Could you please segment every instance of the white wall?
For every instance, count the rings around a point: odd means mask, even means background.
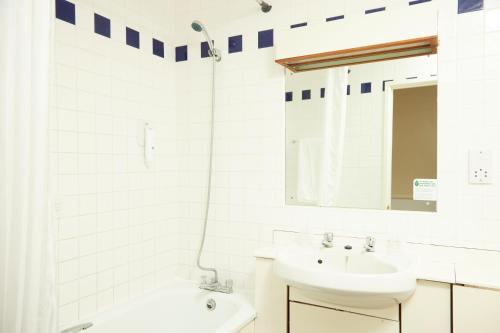
[[[423,242],[500,249],[497,236],[500,231],[500,185],[472,186],[467,184],[467,151],[471,148],[492,149],[497,161],[500,154],[500,31],[498,15],[500,4],[497,0],[485,0],[485,11],[457,15],[456,0],[433,0],[431,5],[439,4],[439,127],[438,176],[440,183],[439,205],[437,214],[285,206],[285,133],[284,70],[274,63],[274,48],[257,49],[257,31],[269,29],[285,29],[291,24],[307,21],[318,26],[324,24],[324,17],[346,14],[346,20],[359,21],[360,30],[369,30],[364,9],[387,6],[386,12],[372,15],[390,15],[409,4],[406,0],[329,1],[273,0],[273,12],[264,15],[252,0],[223,1],[177,0],[173,9],[173,1],[77,0],[77,26],[55,20],[54,93],[51,123],[51,157],[55,198],[58,203],[60,308],[62,324],[72,322],[139,295],[165,281],[175,272],[185,277],[196,279],[198,275],[194,262],[201,231],[206,186],[210,100],[210,60],[199,58],[201,35],[190,29],[192,19],[202,19],[225,57],[217,67],[217,95],[214,184],[205,264],[216,264],[224,277],[235,278],[237,289],[253,289],[254,249],[271,243],[274,228],[310,232],[332,231],[338,234],[384,237]],[[157,131],[158,153],[156,165],[150,170],[143,167],[141,151],[136,142],[137,122],[150,119]],[[112,36],[110,40],[94,34],[92,22],[94,10],[112,19]],[[142,48],[138,50],[125,45],[124,29],[126,25],[140,31]],[[227,54],[227,37],[244,34],[243,53]],[[151,55],[150,39],[153,35],[166,43],[166,60]],[[173,46],[189,44],[189,61],[173,64]],[[494,164],[493,177],[500,172],[500,165]],[[275,45],[280,43],[275,33]]]
[[[53,79],[54,92],[51,116],[51,164],[54,198],[58,207],[57,217],[59,232],[59,279],[60,323],[65,325],[90,317],[97,312],[133,298],[165,282],[174,270],[177,261],[176,244],[177,225],[176,184],[177,169],[176,152],[176,119],[171,40],[172,36],[172,1],[149,1],[147,6],[137,1],[113,0],[76,0],[76,25],[55,19]],[[143,163],[143,152],[137,143],[137,125],[145,120],[150,121],[157,134],[156,164],[149,170]],[[94,33],[94,11],[111,19],[111,39]],[[125,45],[125,25],[140,31],[140,50]],[[166,60],[152,55],[151,37],[164,41],[166,46]]]
[[[306,21],[322,25],[325,17],[345,13],[346,19],[359,20],[359,29],[370,29],[364,22],[364,9],[386,6],[388,11],[375,15],[391,15],[397,7],[409,6],[406,0],[348,1],[338,1],[274,0],[272,13],[261,14],[253,1],[176,1],[176,45],[189,44],[191,55],[189,62],[176,64],[176,84],[180,162],[179,218],[181,234],[179,240],[181,271],[184,276],[195,278],[194,259],[200,233],[206,174],[209,103],[210,61],[199,59],[198,53],[201,36],[191,31],[188,25],[193,18],[204,20],[225,58],[218,66],[217,93],[214,201],[211,207],[209,236],[204,262],[216,264],[225,277],[236,278],[236,288],[252,289],[253,283],[253,249],[272,242],[272,230],[276,228],[318,232],[326,230],[342,234],[397,238],[413,241],[500,249],[498,238],[500,230],[500,182],[490,186],[472,186],[467,183],[467,151],[471,148],[493,149],[497,161],[500,154],[500,32],[497,21],[500,2],[493,0],[485,0],[485,10],[457,15],[457,1],[439,0],[439,129],[438,176],[440,185],[438,213],[389,212],[348,209],[295,207],[285,206],[284,161],[285,142],[284,137],[284,70],[274,63],[273,49],[257,49],[257,31]],[[227,36],[243,34],[244,40],[243,53],[227,55]],[[500,164],[496,163],[493,172],[500,174]],[[491,27],[486,27],[485,22],[491,22]]]

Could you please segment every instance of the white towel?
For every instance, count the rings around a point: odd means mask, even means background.
[[[297,201],[305,203],[317,203],[319,196],[319,186],[320,168],[322,149],[322,140],[315,138],[307,138],[299,140],[298,145],[298,155],[297,186]]]

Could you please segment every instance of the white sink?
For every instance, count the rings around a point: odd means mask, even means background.
[[[401,303],[412,295],[416,286],[416,277],[410,260],[401,256],[384,255],[357,250],[331,249],[325,249],[315,250],[307,248],[290,248],[278,254],[274,262],[274,272],[283,279],[291,286],[298,288],[309,297],[321,301],[346,306],[364,308],[382,308]]]

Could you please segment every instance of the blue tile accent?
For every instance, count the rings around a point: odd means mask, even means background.
[[[380,8],[376,8],[365,10],[365,14],[371,14],[384,11],[386,10],[386,7],[378,7]]]
[[[188,46],[186,45],[183,46],[180,46],[176,47],[175,52],[176,62],[188,61]]]
[[[299,23],[291,25],[290,28],[293,29],[307,26],[309,24],[306,22],[301,22],[303,23]]]
[[[458,14],[461,14],[476,11],[482,10],[484,7],[484,0],[458,0]]]
[[[335,16],[326,18],[326,22],[328,22],[340,20],[344,19],[346,17],[343,15],[337,15],[339,16]]]
[[[243,40],[242,35],[238,35],[236,36],[232,36],[228,38],[228,51],[231,55],[231,53],[235,53],[242,52],[243,48]]]
[[[95,33],[103,36],[109,38],[111,37],[111,23],[110,19],[107,18],[96,13],[94,15],[94,31]]]
[[[209,46],[208,42],[205,41],[200,43],[202,44],[200,45],[201,49],[201,58],[205,58],[210,57],[209,50]]]
[[[311,90],[303,90],[302,93],[302,100],[310,100],[311,98]]]
[[[164,44],[163,42],[153,38],[152,40],[153,54],[159,57],[164,58]]]
[[[384,92],[386,88],[386,83],[389,82],[395,81],[391,79],[392,80],[384,80],[383,83],[383,88],[382,86],[383,90]]]
[[[325,88],[321,88],[320,91],[320,97],[323,98],[325,97]]]
[[[285,95],[285,101],[288,102],[292,102],[293,100],[293,92],[286,92]]]
[[[258,34],[258,49],[272,47],[274,46],[274,33],[273,29],[268,29],[270,30],[259,31]]]
[[[411,6],[424,3],[430,2],[433,0],[413,0],[409,2],[409,6]]]
[[[138,48],[140,48],[140,36],[139,32],[135,30],[128,27],[126,27],[126,44],[133,47]]]
[[[351,86],[349,85],[347,85],[347,95],[350,95],[351,93]]]
[[[414,77],[409,77],[405,78],[408,80],[415,79],[419,78],[416,76],[412,76]]]
[[[56,18],[66,22],[74,25],[76,24],[75,5],[75,4],[65,0],[56,0],[55,2],[55,6]]]
[[[368,83],[362,83],[361,86],[361,94],[371,93],[372,87],[372,86],[371,82],[366,82]]]

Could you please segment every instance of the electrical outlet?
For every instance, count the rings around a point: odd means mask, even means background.
[[[491,151],[485,150],[469,150],[469,184],[491,184],[492,182],[491,167],[492,169],[492,155]]]

